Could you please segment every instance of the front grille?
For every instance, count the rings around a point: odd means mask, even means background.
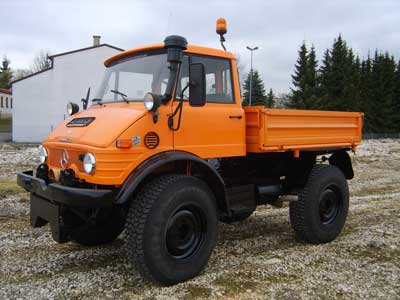
[[[64,168],[61,164],[62,153],[65,149],[68,153],[69,160],[67,164],[64,164],[64,167],[67,168],[72,164],[78,165],[80,170],[81,169],[80,167],[82,164],[80,160],[79,161],[79,157],[82,153],[82,151],[67,149],[50,148],[48,152],[48,164],[50,167],[57,168]]]

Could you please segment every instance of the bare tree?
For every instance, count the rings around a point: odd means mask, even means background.
[[[52,66],[52,62],[49,58],[49,51],[47,50],[41,50],[36,56],[30,69],[31,72],[33,73],[41,71],[49,68]]]
[[[27,76],[33,73],[32,72],[30,69],[15,69],[17,70],[13,70],[13,81],[16,80],[18,80]]]
[[[239,79],[241,86],[244,82],[246,78],[246,74],[247,76],[245,69],[246,69],[246,65],[243,62],[239,54],[237,53],[234,54],[234,55],[236,58],[236,62],[239,75]]]

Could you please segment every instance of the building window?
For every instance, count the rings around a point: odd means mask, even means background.
[[[1,96],[1,108],[3,108],[4,107],[3,102],[3,96]]]
[[[13,100],[14,99],[10,98],[10,107],[12,110],[13,106]]]
[[[8,97],[6,97],[6,108],[8,108]]]

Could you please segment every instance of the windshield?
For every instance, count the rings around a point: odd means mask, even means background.
[[[169,71],[167,63],[167,56],[166,52],[161,54],[143,54],[129,59],[129,60],[121,62],[106,69],[104,77],[97,94],[94,98],[106,102],[111,101],[143,101],[144,96],[148,91],[159,95],[164,94],[166,88],[169,75]]]

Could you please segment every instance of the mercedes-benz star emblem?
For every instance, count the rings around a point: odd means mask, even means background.
[[[64,169],[68,166],[69,160],[69,156],[68,151],[64,149],[61,154],[60,163],[61,167]]]

